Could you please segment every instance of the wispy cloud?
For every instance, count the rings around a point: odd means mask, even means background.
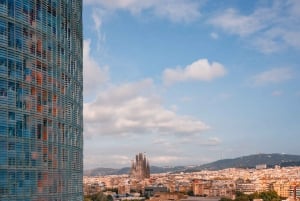
[[[269,84],[280,83],[289,80],[293,78],[293,71],[289,68],[273,68],[273,69],[266,71],[265,71],[254,76],[250,79],[251,84],[254,86],[260,86]]]
[[[163,151],[165,154],[169,154],[176,155],[181,151],[178,146],[178,143],[176,143],[176,140],[175,140],[164,138],[162,138],[166,136],[158,136],[160,137],[155,136],[154,138],[153,136],[152,145],[155,147],[159,147],[160,150],[157,149],[156,152],[156,154],[159,154],[163,149]],[[179,138],[182,139],[182,137]],[[173,138],[176,139],[178,138]]]
[[[97,31],[100,31],[102,24],[102,10],[100,9],[94,9],[92,15],[93,22],[94,26],[93,28]]]
[[[187,22],[192,21],[196,19],[201,15],[199,9],[200,5],[198,1],[190,0],[142,0],[144,1],[138,0],[86,0],[84,4],[95,5],[99,5],[106,9],[111,10],[127,10],[133,14],[137,15],[144,11],[149,11],[156,16],[168,19],[174,22],[182,22],[180,21]]]
[[[109,80],[109,69],[107,66],[103,67],[100,67],[96,60],[91,56],[90,47],[91,41],[87,39],[88,40],[84,40],[83,51],[83,62],[84,66],[83,67],[84,87],[84,97],[89,97],[95,95],[95,94],[104,83]]]
[[[220,138],[216,137],[212,137],[210,138],[205,142],[201,144],[205,145],[214,146],[221,144],[221,142],[222,142]]]
[[[170,0],[166,1],[160,0],[160,3],[156,4],[155,8],[154,9],[156,14],[159,16],[169,19],[174,22],[180,22],[182,21],[187,22],[192,21],[196,19],[200,16],[199,8],[199,4],[195,1],[181,0]]]
[[[201,138],[197,138],[195,135],[193,138],[182,138],[180,141],[181,144],[188,144],[186,143],[192,144],[190,143],[203,146],[217,146],[221,144],[222,142],[222,140],[220,138],[216,137],[212,137],[206,138],[206,139],[201,136],[198,136]]]
[[[91,16],[93,21],[93,25],[92,29],[96,32],[97,36],[97,49],[99,52],[102,51],[101,48],[103,49],[103,44],[105,43],[106,37],[102,30],[103,19],[106,14],[106,12],[102,9],[98,8],[94,8]]]
[[[272,92],[272,96],[281,96],[283,93],[283,91],[277,90],[276,90]]]
[[[219,35],[217,33],[213,32],[210,34],[210,37],[215,40],[219,38]]]
[[[100,93],[95,101],[84,104],[85,135],[123,135],[134,134],[145,135],[153,133],[174,135],[179,134],[187,135],[188,134],[201,133],[209,128],[206,124],[199,120],[189,116],[177,115],[174,111],[164,108],[158,97],[150,93],[153,86],[152,80],[148,79],[138,82],[125,84],[108,88]]]
[[[245,36],[253,33],[263,28],[263,26],[260,21],[260,19],[254,16],[243,16],[238,13],[239,12],[234,9],[226,9],[224,13],[220,14],[209,20],[209,24],[210,23],[215,26],[218,27],[222,28],[223,30],[232,34],[236,34],[241,36]]]
[[[168,140],[160,138],[157,138],[153,140],[152,143],[152,144],[166,147],[171,147],[172,146],[172,142],[171,144],[170,140]]]
[[[207,59],[200,59],[183,68],[178,67],[174,69],[166,69],[163,73],[163,80],[166,85],[170,85],[176,82],[190,81],[192,80],[205,81],[209,81],[215,79],[215,78],[224,76],[226,73],[226,71],[223,65],[217,62],[215,62],[209,63]]]
[[[112,154],[113,150],[108,150],[112,152],[109,154],[109,158],[104,157],[100,154],[106,155],[109,153],[103,153],[99,154],[99,150],[95,150],[87,154],[85,154],[84,160],[85,168],[89,169],[101,167],[106,167],[110,168],[115,167],[126,167],[130,166],[130,161],[133,159],[126,155],[122,155],[113,153]]]
[[[193,101],[193,98],[192,97],[184,96],[185,97],[181,97],[180,100],[182,102],[187,103]]]
[[[217,14],[212,18],[208,20],[210,24],[221,29],[227,33],[237,35],[244,39],[260,51],[264,53],[271,53],[276,52],[288,47],[300,48],[300,27],[300,23],[299,19],[300,15],[300,2],[297,0],[291,0],[287,1],[273,1],[270,7],[260,7],[256,9],[248,15],[240,14],[238,10],[231,8]]]
[[[177,156],[171,155],[159,155],[161,156],[157,156],[151,157],[151,161],[150,162],[155,164],[159,164],[166,165],[173,164],[177,162],[178,164],[178,161],[184,160],[184,157]]]

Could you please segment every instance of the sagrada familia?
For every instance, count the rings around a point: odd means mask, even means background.
[[[132,163],[131,168],[129,176],[132,178],[138,179],[141,180],[146,178],[150,178],[150,170],[149,161],[147,160],[145,155],[141,153],[140,152],[137,156],[136,154],[136,159],[135,163],[133,160]]]

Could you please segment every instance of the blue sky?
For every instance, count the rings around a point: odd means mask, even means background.
[[[229,158],[258,153],[279,153],[300,154],[299,144],[300,134],[300,0],[275,1],[258,0],[254,1],[229,0],[225,1],[175,0],[84,0],[83,14],[84,32],[84,165],[86,170],[97,167],[111,167],[115,168],[129,166],[136,153],[145,152],[152,165],[166,166],[181,165],[196,165],[214,161],[223,158]]]

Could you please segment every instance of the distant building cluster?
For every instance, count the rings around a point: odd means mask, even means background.
[[[120,194],[140,193],[146,197],[151,197],[155,198],[160,193],[181,193],[187,195],[192,195],[200,197],[214,198],[219,197],[235,198],[235,192],[239,191],[248,194],[267,191],[276,191],[278,195],[289,200],[300,200],[300,167],[270,168],[247,169],[233,168],[216,171],[210,171],[206,170],[198,172],[184,173],[171,173],[151,174],[151,177],[141,179],[137,179],[144,174],[137,175],[139,171],[133,173],[135,176],[134,178],[132,174],[141,162],[137,162],[133,164],[133,171],[130,172],[130,175],[117,175],[93,177],[84,177],[84,190],[86,194],[90,193],[92,185],[97,187],[99,191],[115,190]],[[143,161],[144,164],[148,164],[146,158],[141,154],[139,154],[136,161]]]
[[[136,157],[135,161],[132,161],[131,169],[129,174],[130,178],[141,179],[150,178],[150,169],[149,162],[144,154],[140,153],[136,156]]]

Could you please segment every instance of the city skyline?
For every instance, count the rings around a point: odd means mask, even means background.
[[[84,169],[91,169],[97,167],[127,167],[136,153],[145,152],[152,165],[191,165],[207,163],[223,158],[231,158],[258,153],[275,153],[300,154],[297,144],[300,138],[300,80],[299,76],[300,52],[300,1],[255,1],[247,2],[234,0],[226,1],[168,0],[153,1],[123,0],[108,1],[104,0],[84,0],[83,5],[84,45],[83,55],[84,70]]]

